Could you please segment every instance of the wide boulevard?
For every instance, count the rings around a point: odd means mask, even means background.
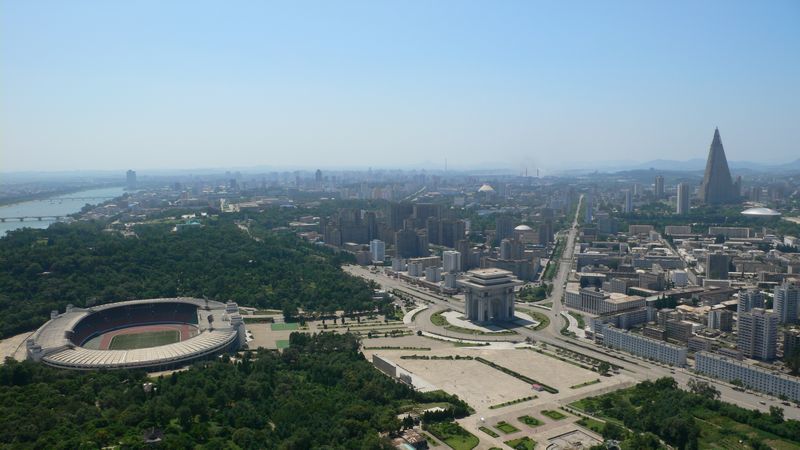
[[[380,271],[374,272],[364,267],[350,265],[346,268],[350,273],[377,282],[385,289],[399,291],[414,298],[419,305],[428,304],[428,308],[415,315],[412,325],[413,329],[451,338],[486,341],[523,341],[527,338],[573,351],[620,367],[630,376],[640,381],[672,376],[681,386],[686,386],[691,379],[700,378],[713,383],[720,392],[723,400],[745,407],[768,412],[770,406],[782,407],[786,418],[800,419],[800,408],[782,405],[780,400],[760,394],[734,390],[734,386],[721,381],[697,375],[687,368],[676,368],[645,360],[630,354],[600,346],[587,339],[579,339],[562,335],[561,330],[565,319],[561,313],[567,311],[562,303],[568,277],[573,268],[575,245],[578,229],[578,219],[583,200],[581,195],[570,229],[560,232],[560,238],[566,241],[560,260],[552,262],[558,264],[558,270],[552,282],[553,288],[549,297],[544,303],[552,302],[550,310],[536,307],[536,311],[546,314],[551,321],[547,327],[537,331],[519,326],[508,327],[517,333],[513,335],[466,334],[432,324],[430,316],[445,309],[464,312],[464,301],[458,298],[442,296],[420,286],[413,285]]]

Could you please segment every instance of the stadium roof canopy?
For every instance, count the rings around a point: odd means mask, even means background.
[[[764,207],[755,207],[749,208],[741,212],[742,215],[754,217],[776,217],[781,215],[781,213],[773,209]]]
[[[158,368],[178,365],[238,346],[239,329],[230,321],[235,315],[241,323],[237,306],[232,302],[235,312],[226,304],[214,301],[192,298],[161,298],[159,299],[135,300],[106,304],[90,308],[76,308],[68,307],[67,312],[56,315],[36,331],[28,341],[30,358],[32,347],[40,348],[41,361],[55,367],[86,370],[136,368]],[[161,303],[177,303],[192,304],[198,308],[198,315],[205,320],[198,320],[199,334],[184,341],[155,347],[126,350],[96,350],[82,347],[68,339],[79,322],[97,312],[129,306]]]

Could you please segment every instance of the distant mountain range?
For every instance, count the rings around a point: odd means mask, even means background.
[[[593,164],[582,164],[559,172],[566,173],[583,173],[596,171],[609,173],[614,172],[629,171],[652,170],[675,172],[686,172],[705,171],[706,159],[697,158],[683,161],[674,160],[658,159],[640,163],[632,162],[611,161]],[[783,173],[800,171],[800,158],[791,162],[782,164],[764,163],[748,161],[729,161],[729,166],[732,172],[740,173],[777,172]]]
[[[689,171],[698,170],[705,170],[706,159],[697,158],[684,161],[666,160],[660,159],[650,161],[629,167],[629,169],[647,169],[651,168],[661,170]],[[776,171],[791,171],[800,170],[800,158],[787,164],[771,164],[748,161],[729,161],[730,170]]]

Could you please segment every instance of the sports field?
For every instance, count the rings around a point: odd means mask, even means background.
[[[180,341],[180,330],[160,330],[158,331],[151,331],[138,333],[120,334],[113,336],[109,345],[109,350],[126,350],[153,347],[175,343]]]
[[[296,330],[300,327],[298,323],[274,323],[272,324],[271,325],[271,330],[274,331],[281,331]]]

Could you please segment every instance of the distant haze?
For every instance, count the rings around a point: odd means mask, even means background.
[[[410,167],[451,168],[496,167],[519,169],[586,167],[596,162],[704,159],[717,125],[729,160],[774,164],[799,158],[800,101],[800,1],[765,2],[710,1],[696,2],[491,2],[487,1],[379,2],[4,1],[0,19],[0,171],[158,169],[216,167]]]

